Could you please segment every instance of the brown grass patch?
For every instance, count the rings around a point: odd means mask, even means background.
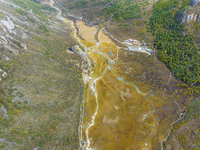
[[[112,41],[101,29],[99,32],[99,41],[101,42],[105,42],[112,43]]]
[[[79,34],[80,36],[88,41],[92,42],[96,42],[94,37],[96,32],[97,32],[97,31],[96,27],[90,27],[85,24],[86,23],[81,20],[80,20],[76,22],[77,27],[79,31]]]

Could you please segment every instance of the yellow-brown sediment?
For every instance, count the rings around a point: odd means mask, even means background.
[[[94,36],[97,31],[96,27],[90,27],[85,24],[86,23],[81,20],[80,20],[76,22],[77,27],[79,31],[79,34],[80,36],[88,41],[92,42],[96,42]]]
[[[159,108],[170,106],[172,102],[164,90],[159,90],[151,95],[152,94],[143,94],[151,91],[152,87],[148,85],[149,82],[146,78],[145,74],[149,69],[156,70],[160,65],[153,59],[146,57],[146,59],[133,57],[135,59],[130,59],[132,56],[125,52],[119,51],[118,47],[112,43],[112,41],[101,30],[99,34],[99,45],[93,42],[88,42],[91,40],[86,41],[81,32],[82,28],[78,25],[80,30],[79,32],[84,39],[79,38],[83,45],[92,49],[87,51],[87,56],[93,60],[94,66],[90,75],[93,79],[86,82],[86,93],[84,107],[84,121],[82,127],[83,140],[85,141],[90,140],[90,148],[104,150],[104,149],[113,150],[119,149],[128,150],[130,149],[137,150],[143,149],[146,143],[149,142],[146,146],[146,148],[151,149],[156,144],[164,139],[167,129],[168,129],[172,119],[176,118],[176,116],[171,116]],[[92,80],[101,77],[96,83],[96,89],[98,94],[97,99],[91,89]],[[88,127],[97,109],[97,114],[94,119],[94,124],[89,129]],[[91,32],[85,32],[91,28],[88,26],[84,33],[84,37],[91,36]],[[111,64],[110,67],[112,71],[108,68],[109,62],[101,53],[107,56],[110,61],[115,63]],[[163,113],[167,114],[165,120],[159,116],[159,112]],[[155,105],[156,113],[151,113],[153,110],[152,102],[148,99],[151,99]],[[156,62],[154,66],[148,66],[147,60],[149,62]],[[156,136],[154,136],[152,127],[157,123],[155,130]],[[118,79],[118,77],[122,77],[128,84]],[[87,127],[89,139],[87,139],[86,133]],[[163,68],[162,68],[163,73],[169,72]],[[113,55],[109,55],[108,52],[112,52]],[[73,32],[71,37],[74,37]],[[166,81],[163,76],[163,81]],[[135,86],[139,87],[137,90]],[[98,111],[97,108],[97,102],[98,104]]]
[[[113,41],[102,31],[104,30],[100,30],[99,35],[99,42],[104,42],[111,43]]]

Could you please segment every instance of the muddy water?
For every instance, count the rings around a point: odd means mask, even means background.
[[[50,5],[59,11],[57,18],[69,25],[73,31],[72,37],[76,39],[81,46],[83,47],[86,54],[84,57],[88,60],[92,59],[95,65],[91,71],[89,77],[85,77],[86,91],[84,103],[83,112],[81,119],[81,124],[79,129],[80,135],[80,149],[84,149],[91,150],[89,149],[112,150],[119,149],[123,150],[130,149],[136,150],[143,149],[148,149],[151,145],[150,141],[153,134],[155,134],[155,119],[154,115],[155,111],[155,107],[153,101],[148,97],[148,93],[144,93],[140,88],[133,83],[133,81],[129,82],[122,76],[125,76],[125,72],[120,64],[127,64],[124,60],[119,58],[120,52],[119,47],[117,46],[103,33],[104,29],[101,30],[98,38],[99,43],[85,38],[80,38],[81,35],[77,35],[77,31],[73,22],[62,17],[62,13],[60,9],[54,6],[54,2],[51,0]],[[78,25],[79,30],[87,29],[89,32],[89,27],[82,23]],[[84,36],[87,37],[87,32],[84,32]],[[89,37],[90,35],[92,33],[88,32]],[[94,31],[94,27],[90,28]],[[129,68],[130,71],[133,68]]]

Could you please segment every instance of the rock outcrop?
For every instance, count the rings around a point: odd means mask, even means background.
[[[10,44],[11,43],[12,43],[20,48],[24,48],[22,49],[27,50],[27,48],[26,44],[19,41],[14,38],[9,34],[11,33],[16,34],[15,27],[15,25],[12,20],[8,17],[7,18],[7,19],[4,18],[0,20],[0,45],[1,45],[7,50],[11,52],[16,55],[18,55],[18,51],[17,49],[12,47]],[[3,60],[7,61],[10,59],[6,56]]]
[[[16,31],[14,30],[15,26],[13,22],[11,21],[9,17],[6,18],[8,19],[1,19],[1,23],[6,27],[9,32],[9,33],[13,33],[16,34]]]
[[[183,13],[181,19],[181,24],[186,23],[188,24],[189,23],[197,21],[200,21],[200,15],[198,14],[191,13],[193,14],[191,14]]]
[[[191,3],[191,7],[192,6],[199,4],[200,6],[200,0],[191,0],[190,5]]]
[[[181,24],[189,24],[197,22],[195,21],[200,21],[200,0],[191,0],[190,2],[191,8],[187,10],[186,10],[181,14],[180,18]]]

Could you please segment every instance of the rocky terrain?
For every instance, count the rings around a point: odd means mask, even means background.
[[[70,37],[71,30],[62,22],[55,17],[59,13],[47,4],[43,5],[27,0],[22,2],[15,0],[11,1],[5,0],[0,0],[0,87],[0,149],[51,149],[74,149],[78,147],[79,143],[78,134],[78,130],[80,114],[80,108],[83,97],[84,86],[82,78],[82,57],[73,53],[68,50],[69,47],[76,45],[76,41]]]

